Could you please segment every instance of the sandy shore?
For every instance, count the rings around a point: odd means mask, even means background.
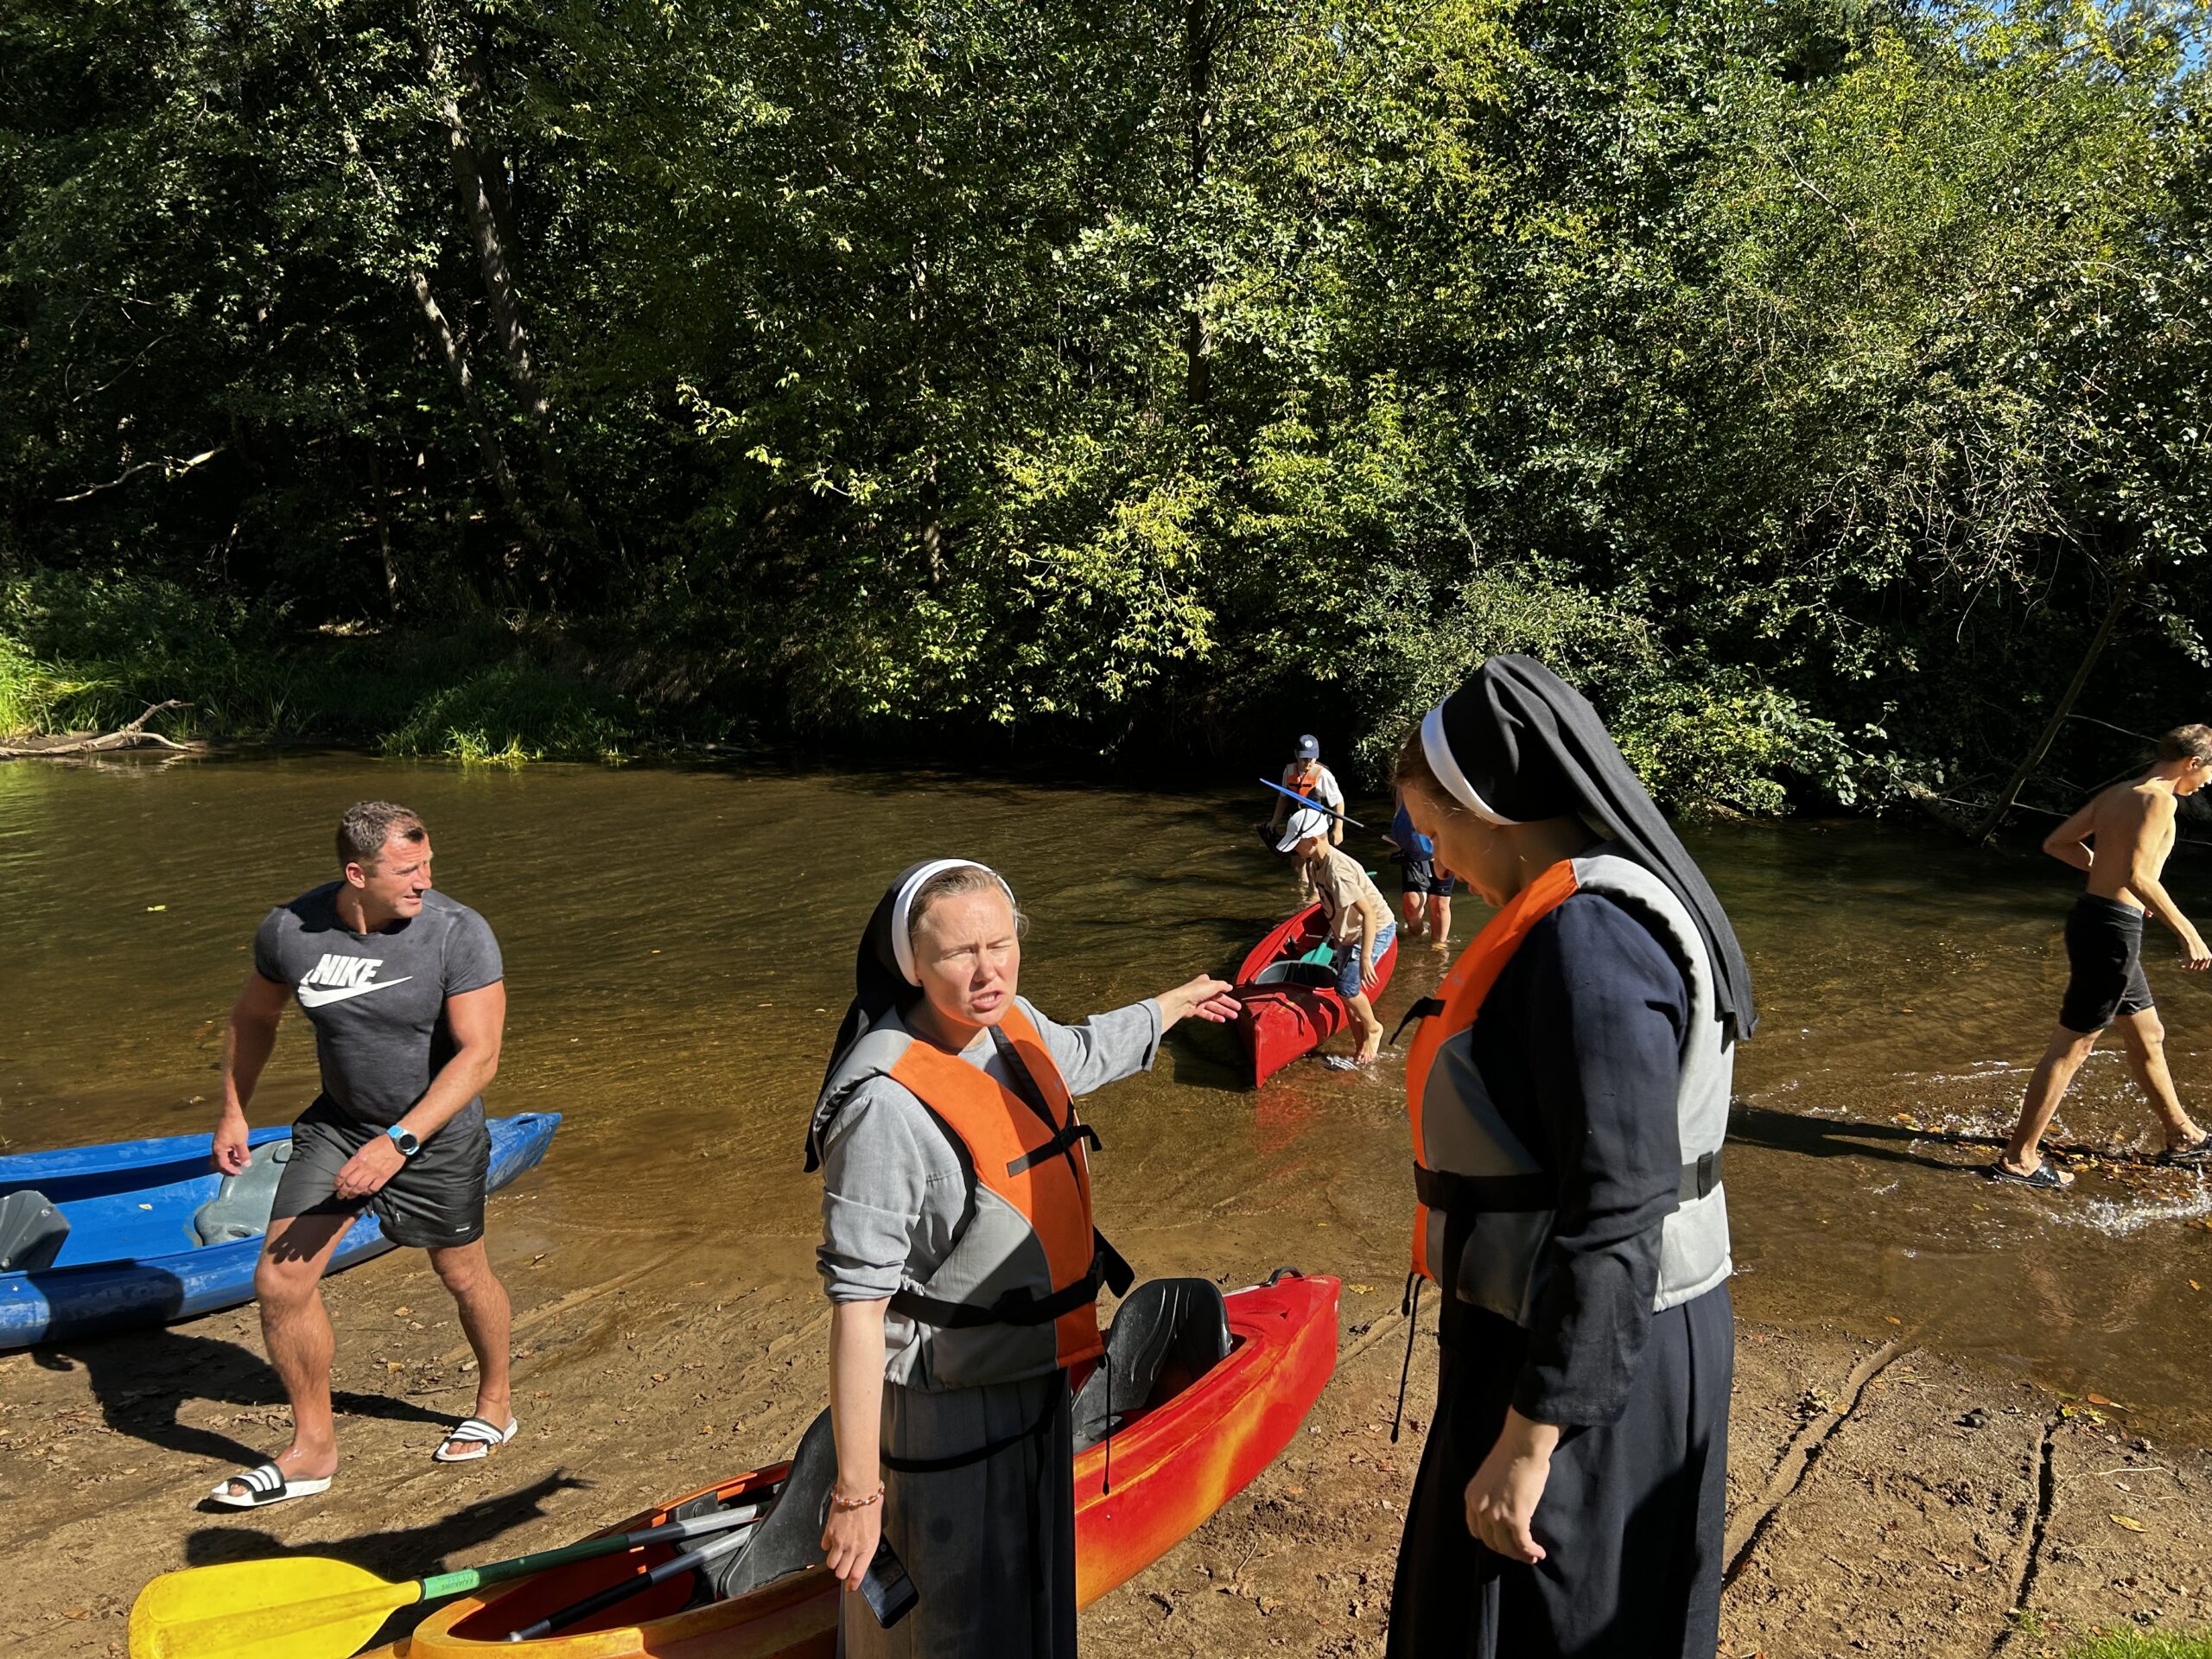
[[[798,1243],[758,1249],[675,1248],[582,1285],[575,1265],[502,1255],[517,1307],[518,1440],[485,1465],[448,1469],[429,1461],[441,1427],[467,1410],[473,1385],[451,1308],[420,1255],[400,1252],[332,1281],[345,1467],[329,1495],[254,1516],[195,1508],[194,1498],[223,1473],[281,1446],[289,1421],[249,1307],[175,1329],[0,1358],[0,1488],[11,1560],[0,1594],[0,1649],[27,1656],[120,1655],[130,1599],[149,1576],[177,1567],[296,1550],[340,1555],[393,1578],[442,1570],[566,1541],[664,1495],[785,1454],[820,1402],[826,1317]],[[1919,1349],[1902,1328],[1879,1344],[1838,1330],[1742,1326],[1732,1445],[1732,1552],[1723,1651],[1732,1656],[2057,1654],[2072,1636],[2130,1622],[2212,1625],[2212,1453],[2141,1440],[2120,1407],[2054,1396]],[[1300,1439],[1256,1483],[1180,1549],[1085,1614],[1087,1650],[1102,1654],[1355,1656],[1381,1653],[1395,1544],[1433,1386],[1433,1343],[1417,1353],[1405,1439],[1388,1441],[1404,1332],[1395,1286],[1346,1287],[1340,1369]]]

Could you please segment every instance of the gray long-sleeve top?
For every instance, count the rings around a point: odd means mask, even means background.
[[[950,1251],[967,1207],[967,1177],[962,1152],[910,1090],[879,1074],[855,1084],[822,1135],[823,1236],[817,1262],[829,1299],[836,1303],[887,1300],[906,1284],[924,1284]],[[1016,1002],[1037,1029],[1071,1095],[1077,1097],[1153,1065],[1163,1033],[1161,1009],[1149,999],[1070,1027],[1048,1020],[1024,998]],[[1005,1086],[1013,1087],[1012,1078],[986,1030],[960,1056]],[[915,1339],[912,1324],[893,1314],[887,1322],[887,1347],[893,1372],[900,1350]]]

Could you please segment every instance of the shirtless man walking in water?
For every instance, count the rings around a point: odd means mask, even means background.
[[[2191,972],[2212,968],[2212,950],[2165,893],[2159,878],[2174,843],[2177,798],[2195,794],[2212,776],[2212,726],[2177,727],[2159,741],[2157,762],[2144,778],[2106,789],[2050,833],[2044,850],[2088,874],[2087,887],[2067,921],[2065,937],[2071,976],[2055,1032],[2030,1081],[2018,1126],[1987,1176],[2055,1189],[2070,1185],[2073,1178],[2044,1162],[2037,1147],[2062,1098],[2107,1025],[2118,1024],[2132,1073],[2161,1119],[2165,1145],[2158,1162],[2187,1165],[2212,1165],[2212,1138],[2192,1123],[2177,1098],[2163,1051],[2163,1031],[2140,962],[2145,912],[2152,912],[2178,936]]]

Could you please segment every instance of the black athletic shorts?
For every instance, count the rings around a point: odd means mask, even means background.
[[[1452,874],[1438,872],[1432,861],[1402,855],[1398,857],[1402,868],[1402,891],[1404,894],[1430,896],[1446,899],[1453,895],[1457,880]]]
[[[2140,963],[2145,914],[2126,903],[2085,893],[2077,901],[2066,923],[2064,937],[2071,972],[2060,1016],[2060,1024],[2070,1031],[2085,1033],[2101,1030],[2115,1018],[2149,1010],[2154,1001]]]
[[[384,1128],[360,1123],[322,1096],[293,1125],[293,1152],[276,1189],[270,1220],[305,1215],[353,1216],[366,1211],[378,1217],[387,1236],[402,1246],[429,1249],[467,1245],[483,1235],[491,1140],[480,1107],[472,1106],[432,1136],[380,1190],[364,1199],[343,1200],[334,1195],[337,1173],[367,1142],[384,1135]]]

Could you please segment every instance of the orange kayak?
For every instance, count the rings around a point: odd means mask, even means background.
[[[1078,1605],[1086,1606],[1160,1558],[1245,1487],[1289,1442],[1335,1367],[1339,1281],[1280,1270],[1271,1283],[1230,1294],[1217,1304],[1225,1312],[1230,1351],[1194,1378],[1163,1374],[1141,1410],[1123,1415],[1112,1440],[1112,1491],[1105,1491],[1105,1446],[1079,1451],[1075,1465]],[[824,1568],[813,1566],[728,1600],[691,1608],[694,1579],[687,1573],[570,1628],[538,1640],[510,1643],[506,1635],[670,1558],[671,1547],[662,1544],[552,1571],[442,1605],[409,1635],[363,1659],[489,1659],[493,1653],[549,1659],[833,1659],[838,1598]],[[728,1504],[771,1497],[790,1470],[787,1462],[740,1475],[608,1528],[626,1532],[661,1522],[683,1503],[708,1496]],[[1080,1431],[1088,1395],[1079,1394],[1076,1412]]]

